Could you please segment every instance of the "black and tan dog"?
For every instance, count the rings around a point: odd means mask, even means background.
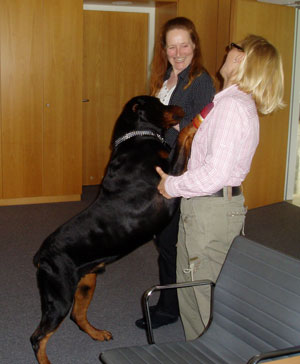
[[[112,143],[112,155],[97,198],[88,208],[61,226],[44,241],[34,258],[34,264],[37,268],[37,280],[41,298],[42,317],[39,325],[31,337],[31,342],[37,359],[40,364],[50,364],[46,351],[47,342],[71,309],[71,319],[85,332],[97,341],[109,340],[113,337],[109,331],[95,329],[87,320],[87,310],[93,295],[96,283],[96,273],[109,263],[129,253],[142,244],[147,242],[168,223],[177,204],[177,199],[167,200],[158,193],[157,186],[160,178],[154,167],[159,166],[169,174],[178,175],[185,169],[193,134],[196,130],[193,126],[185,128],[180,134],[178,146],[170,161],[168,149],[163,139],[163,134],[166,129],[177,124],[183,113],[181,108],[174,106],[165,106],[156,98],[148,96],[134,97],[127,103],[116,123]]]

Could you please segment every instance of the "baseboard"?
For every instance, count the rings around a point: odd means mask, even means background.
[[[37,204],[50,203],[67,202],[80,201],[81,199],[81,195],[75,195],[53,196],[28,197],[23,198],[5,199],[0,199],[0,206],[7,206],[20,205]]]

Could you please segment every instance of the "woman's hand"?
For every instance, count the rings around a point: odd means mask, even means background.
[[[165,182],[168,176],[160,167],[156,167],[156,170],[159,175],[160,175],[161,179],[161,180],[157,188],[159,190],[160,194],[162,194],[165,198],[169,199],[173,198],[169,195],[168,195],[165,189]]]

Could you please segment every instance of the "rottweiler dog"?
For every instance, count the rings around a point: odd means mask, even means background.
[[[112,336],[110,332],[94,328],[87,320],[87,310],[93,296],[96,284],[96,275],[107,264],[126,255],[141,245],[151,240],[169,221],[179,201],[175,199],[168,200],[162,197],[156,189],[160,179],[155,169],[158,165],[170,175],[177,175],[183,172],[188,159],[192,138],[196,130],[192,125],[185,128],[180,134],[175,152],[170,156],[169,149],[163,138],[165,130],[177,124],[184,114],[182,109],[176,106],[165,106],[157,98],[149,96],[137,96],[129,101],[125,106],[115,125],[112,140],[112,154],[96,200],[86,209],[61,226],[48,237],[44,241],[32,260],[37,268],[37,281],[40,293],[42,318],[30,340],[37,359],[40,364],[50,364],[46,351],[47,342],[71,309],[71,319],[85,332],[97,341],[111,340]]]

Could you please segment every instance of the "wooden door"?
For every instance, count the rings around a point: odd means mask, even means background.
[[[41,50],[43,33],[41,30],[42,26],[42,0],[0,0],[0,61],[1,89],[2,155],[2,197],[6,199],[30,196],[40,196],[42,192],[42,153],[43,113],[42,109],[43,97],[43,59]]]
[[[253,0],[234,0],[232,9],[231,30],[231,40],[236,42],[243,38],[248,34],[257,34],[265,37],[278,49],[282,56],[285,76],[285,101],[287,105],[284,109],[271,115],[260,117],[260,142],[252,163],[251,170],[244,183],[244,187],[246,202],[249,208],[257,207],[283,201],[284,194],[287,148],[289,120],[289,110],[291,83],[293,55],[294,29],[295,9],[289,7],[262,3],[257,2]]]
[[[43,196],[80,194],[82,185],[82,26],[82,0],[53,0],[44,2],[44,21],[45,27],[44,50],[44,100],[43,104],[44,118],[43,141]]]
[[[84,16],[83,98],[90,101],[83,103],[83,185],[99,184],[103,176],[110,154],[110,144],[113,127],[125,103],[132,97],[146,92],[147,72],[148,20],[148,14],[142,13],[108,12],[85,10]]]

